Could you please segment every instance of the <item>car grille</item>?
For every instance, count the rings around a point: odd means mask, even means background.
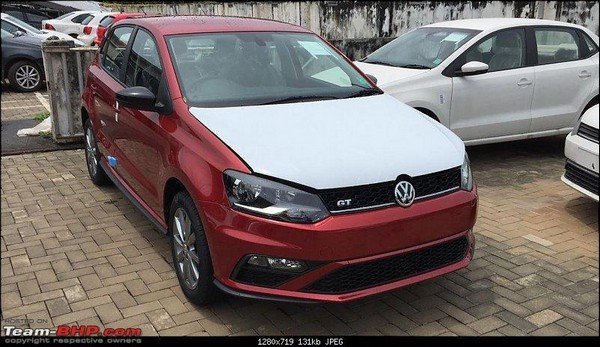
[[[571,161],[567,161],[565,168],[565,178],[577,185],[597,195],[598,195],[598,184],[599,175],[574,163]]]
[[[468,241],[465,236],[457,239],[421,250],[405,253],[379,260],[346,266],[332,272],[305,288],[304,292],[325,293],[332,294],[349,292],[385,284],[428,272],[449,265],[456,263],[465,257],[468,249]]]
[[[390,181],[381,183],[343,188],[321,190],[317,193],[321,198],[330,212],[334,213],[338,212],[351,211],[381,207],[390,205],[395,203],[394,192],[397,181]],[[461,170],[459,166],[451,169],[406,179],[414,186],[416,195],[415,200],[423,199],[443,194],[459,189],[461,178]],[[351,199],[351,204],[348,206],[339,206],[337,201]]]
[[[599,142],[599,129],[594,128],[584,123],[581,123],[578,129],[577,135],[578,135],[585,138],[597,143]]]

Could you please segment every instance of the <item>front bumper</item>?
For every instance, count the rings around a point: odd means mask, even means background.
[[[441,275],[467,266],[473,255],[474,241],[472,230],[477,215],[477,194],[475,189],[471,192],[459,191],[438,198],[417,202],[407,209],[397,206],[366,212],[332,216],[315,224],[306,225],[272,221],[238,212],[216,203],[201,203],[204,214],[206,233],[210,247],[216,283],[227,292],[242,296],[299,301],[313,301],[344,302],[392,290]],[[310,290],[310,286],[340,270],[359,265],[415,254],[459,239],[467,240],[465,251],[456,261],[405,276],[353,289],[349,291],[326,293],[321,290]],[[268,287],[237,281],[235,276],[238,263],[249,254],[258,254],[306,261],[319,265],[282,283]]]
[[[598,144],[575,134],[570,134],[566,137],[565,144],[565,155],[567,159],[567,171],[561,178],[562,181],[574,189],[590,197],[596,201],[599,201],[598,190],[599,156],[599,149]]]

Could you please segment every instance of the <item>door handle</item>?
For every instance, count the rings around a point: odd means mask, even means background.
[[[585,70],[584,70],[579,73],[578,77],[583,79],[591,77],[591,73]]]
[[[519,86],[527,86],[532,84],[532,81],[525,78],[522,79],[517,82],[518,87]]]

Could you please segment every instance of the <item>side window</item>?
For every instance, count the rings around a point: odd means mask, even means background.
[[[156,95],[157,95],[162,73],[162,69],[159,54],[154,39],[145,31],[140,29],[136,34],[128,60],[126,73],[125,84],[130,87],[135,86],[142,86],[146,87]]]
[[[587,47],[588,52],[588,56],[594,55],[594,54],[598,52],[598,47],[595,43],[588,35],[583,32],[581,32],[581,36],[583,37],[585,45],[585,47]]]
[[[132,27],[119,27],[112,32],[105,46],[102,63],[106,70],[117,79],[120,79],[120,72],[124,62],[124,56],[127,45],[132,33],[133,29]]]
[[[525,39],[524,29],[513,29],[511,30],[504,30],[497,33],[486,39],[482,42],[470,48],[465,54],[466,62],[477,61],[485,63],[489,65],[489,72],[505,70],[517,68],[525,66],[526,62]]]
[[[2,20],[1,23],[1,29],[6,31],[14,35],[17,31],[25,31],[18,27],[4,20]]]
[[[94,16],[90,15],[86,17],[80,24],[85,25],[89,24],[94,18]]]
[[[90,15],[86,13],[87,14],[81,14],[74,17],[70,20],[74,23],[79,23],[79,24]]]
[[[538,59],[538,65],[565,62],[579,59],[578,35],[572,30],[566,29],[544,28],[536,28],[535,31]]]
[[[114,21],[114,17],[112,16],[108,16],[104,18],[99,22],[99,26],[102,27],[106,27],[110,26],[113,22]]]

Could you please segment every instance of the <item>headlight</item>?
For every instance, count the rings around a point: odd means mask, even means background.
[[[469,160],[467,154],[465,154],[464,161],[461,167],[461,188],[462,190],[471,191],[473,188],[473,179]]]
[[[224,171],[224,182],[228,198],[233,208],[238,210],[260,215],[274,219],[298,223],[313,223],[322,220],[330,214],[318,196],[300,190],[289,186],[262,178],[230,170]]]

